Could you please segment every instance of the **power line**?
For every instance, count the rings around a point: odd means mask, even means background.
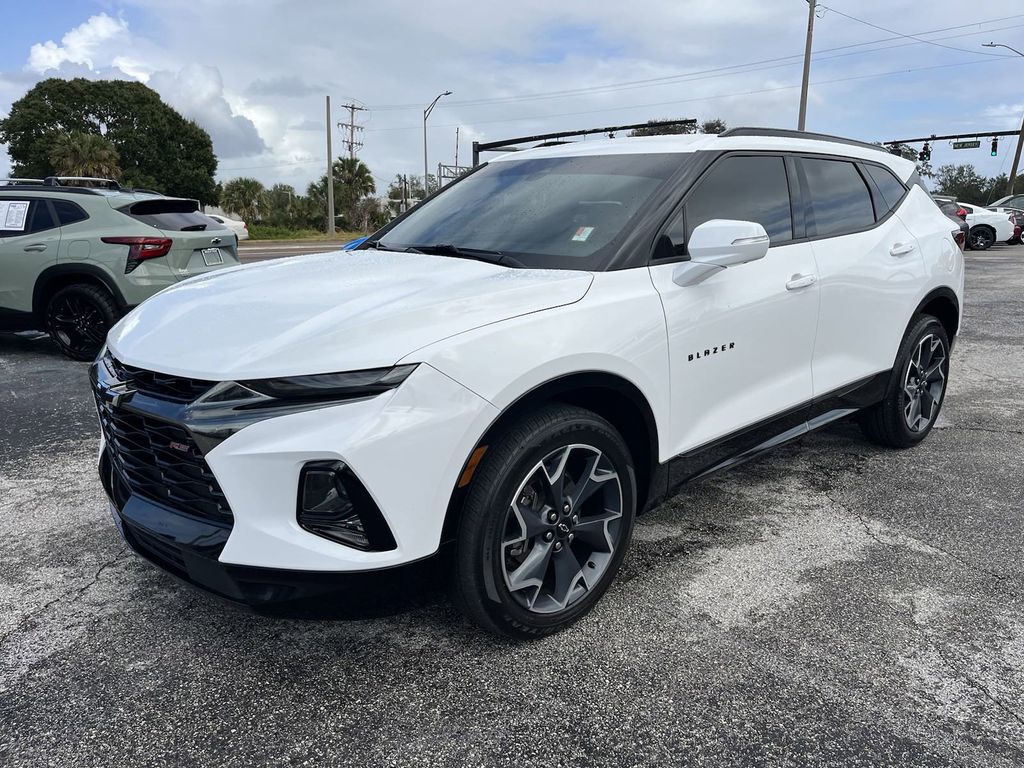
[[[472,121],[473,125],[497,123],[505,123],[619,111],[683,104],[725,98],[763,94],[801,88],[799,83],[798,84],[733,93],[711,95],[679,100],[639,104],[563,113],[527,116],[523,117]],[[899,75],[915,72],[988,63],[992,63],[991,58],[979,60],[911,68],[811,82],[815,86]],[[371,129],[377,131],[419,130],[422,126],[396,126],[392,127]],[[454,128],[459,124],[432,125],[431,129]]]
[[[980,52],[946,45],[922,38],[916,35],[899,33],[892,29],[887,28],[847,14],[831,6],[821,6],[842,17],[881,31],[896,35],[900,37],[914,40],[918,42],[933,45],[944,49],[967,53],[978,54],[999,58],[1007,58],[1007,55],[997,54],[987,54]]]
[[[505,103],[556,98],[579,94],[618,90],[637,86],[654,85],[689,79],[702,75],[730,71],[764,64],[787,63],[800,60],[801,56],[798,54],[759,60],[745,63],[658,77],[593,86],[504,97],[446,102],[442,108]],[[915,42],[907,44],[930,43],[939,44],[919,37],[923,35],[935,34],[953,30],[962,30],[965,26],[982,25],[1024,17],[1024,13],[979,21],[969,25],[963,24],[921,32],[909,35],[879,28],[890,33],[893,37],[817,50],[812,53],[816,58],[821,54],[847,50],[902,39],[909,39]],[[422,108],[418,103],[375,106],[374,111],[397,111]],[[991,29],[962,33],[939,39],[949,39],[990,33]],[[999,58],[1008,58],[998,54],[987,54],[966,49],[952,48],[956,50]],[[870,51],[859,51],[842,55],[858,55],[902,46],[888,46]],[[839,16],[847,14],[835,11]],[[863,20],[848,17],[856,21]],[[861,22],[874,27],[868,22]]]

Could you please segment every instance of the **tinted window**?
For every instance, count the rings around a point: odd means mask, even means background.
[[[198,211],[198,203],[191,200],[155,199],[142,201],[118,209],[123,213],[163,231],[187,231],[220,230],[226,227]]]
[[[889,211],[895,208],[906,192],[905,188],[889,170],[878,166],[865,165],[864,168],[877,186],[878,191],[885,204],[885,211]],[[879,219],[883,216],[884,212],[879,210]]]
[[[88,216],[83,209],[73,202],[64,200],[52,200],[53,204],[56,211],[59,222],[61,226],[65,226],[88,219]]]
[[[808,193],[807,216],[808,236],[829,236],[858,230],[873,226],[875,219],[871,198],[868,188],[853,162],[816,159],[803,159],[803,165],[806,176]]]
[[[960,204],[960,208],[962,209],[968,214],[972,214],[974,213],[974,209],[969,206]]]
[[[621,155],[589,155],[511,160],[491,163],[462,178],[416,209],[382,236],[379,244],[391,249],[450,244],[464,249],[496,250],[530,268],[604,269],[651,199],[682,164],[691,161],[686,154],[625,154]]]
[[[698,186],[685,205],[686,238],[700,224],[713,219],[731,219],[756,222],[763,225],[773,244],[792,239],[793,231],[790,198],[784,162],[781,157],[728,157],[715,165]]]
[[[0,230],[0,237],[16,237],[52,229],[57,226],[45,201],[36,199],[30,201],[23,230]]]

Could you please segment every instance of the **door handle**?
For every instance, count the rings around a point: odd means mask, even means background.
[[[47,245],[44,243],[36,243],[25,246],[23,250],[27,252],[41,252],[47,250]]]
[[[804,275],[795,274],[786,284],[786,289],[791,291],[807,287],[813,285],[816,281],[816,276],[812,274]]]
[[[915,250],[915,245],[911,243],[902,244],[900,243],[896,243],[890,249],[890,256],[899,257],[909,254]]]

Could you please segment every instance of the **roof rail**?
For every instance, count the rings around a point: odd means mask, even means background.
[[[43,179],[25,178],[18,178],[12,177],[10,178],[0,178],[0,182],[2,182],[4,186],[15,186],[21,184],[43,184]]]
[[[115,190],[121,189],[120,184],[115,180],[96,177],[62,176],[48,176],[41,182],[46,186],[63,186],[62,182],[69,181],[77,181],[100,182],[102,186],[108,189]]]
[[[725,131],[719,134],[720,137],[774,137],[826,141],[839,143],[871,149],[881,152],[888,153],[888,149],[878,144],[826,134],[787,129],[748,127],[737,127]]]

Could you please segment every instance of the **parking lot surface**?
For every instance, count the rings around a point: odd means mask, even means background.
[[[866,444],[853,423],[842,422],[738,469],[703,480],[640,520],[621,576],[590,616],[562,634],[525,645],[499,641],[466,625],[441,593],[429,593],[411,608],[383,617],[344,621],[305,621],[256,616],[183,586],[127,551],[112,525],[94,468],[97,428],[84,365],[66,361],[46,339],[0,338],[0,765],[509,765],[928,765],[1021,766],[1024,753],[1024,246],[967,254],[967,309],[942,420],[923,445],[901,453]]]

